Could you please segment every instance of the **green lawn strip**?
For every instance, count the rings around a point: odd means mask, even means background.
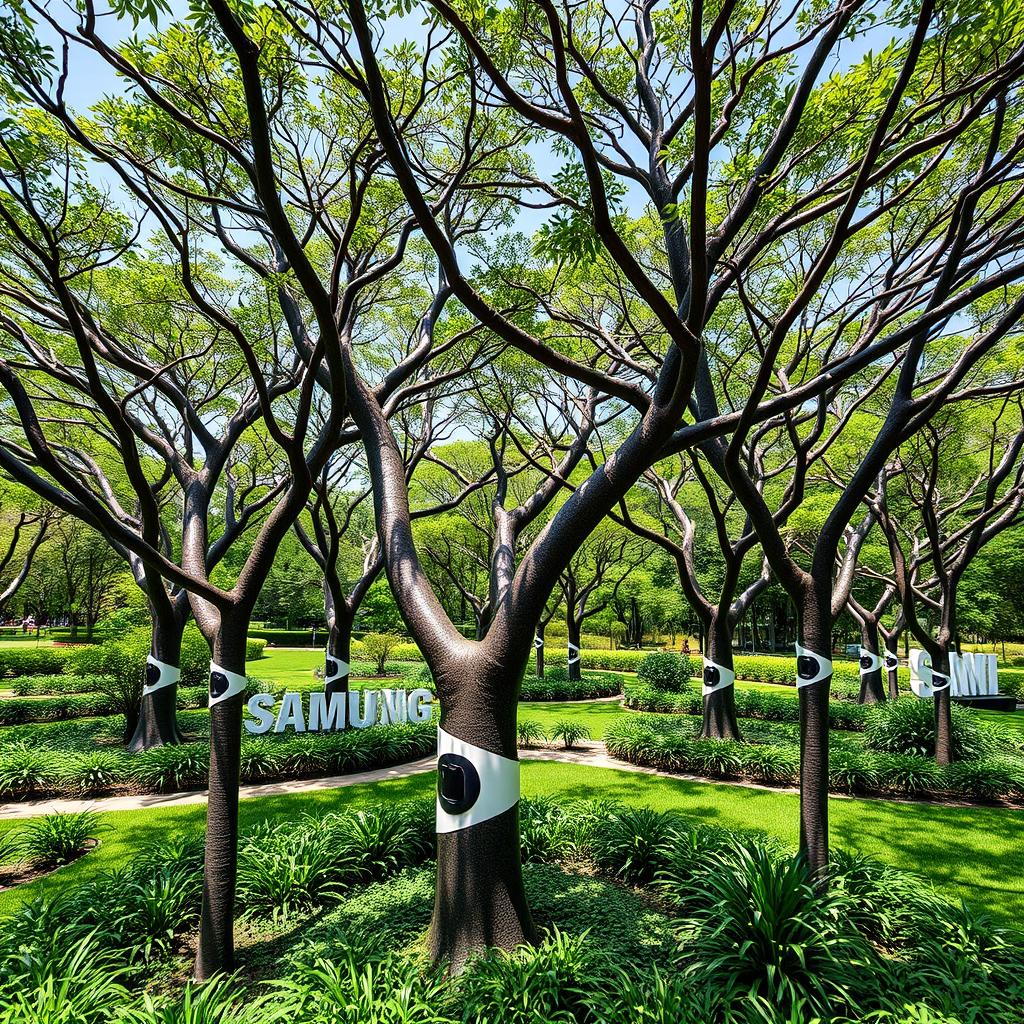
[[[947,806],[833,798],[829,801],[833,845],[871,856],[927,877],[951,898],[961,898],[1003,922],[1017,924],[1024,916],[1024,845],[1020,841],[1024,812],[996,808]],[[656,777],[640,773],[559,763],[525,761],[522,774],[523,794],[530,797],[599,798],[662,810],[678,810],[695,820],[732,828],[759,829],[775,835],[795,849],[798,838],[799,801],[796,794]],[[0,915],[11,913],[27,898],[83,881],[98,871],[127,865],[140,844],[161,841],[167,834],[202,828],[205,817],[204,805],[103,813],[102,820],[111,826],[99,849],[68,867],[36,882],[0,893]],[[435,784],[432,772],[406,778],[337,789],[242,800],[239,819],[243,830],[265,820],[294,819],[306,813],[320,814],[372,802],[429,796]],[[0,822],[0,832],[19,827],[19,821]]]
[[[595,702],[523,702],[519,704],[519,721],[529,720],[538,723],[548,736],[557,723],[566,720],[580,722],[588,728],[592,739],[602,739],[608,726],[616,719],[627,713],[617,701],[599,701]]]

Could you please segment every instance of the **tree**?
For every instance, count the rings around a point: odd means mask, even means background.
[[[0,481],[0,523],[11,532],[5,548],[0,546],[0,618],[4,617],[8,605],[27,581],[35,558],[53,524],[55,517],[54,510],[43,506],[36,510],[31,507],[34,501],[24,490],[10,485],[4,487]],[[25,529],[35,528],[26,545],[22,543]]]

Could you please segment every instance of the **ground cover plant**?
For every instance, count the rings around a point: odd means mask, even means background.
[[[813,885],[803,862],[763,833],[729,829],[672,812],[630,809],[609,801],[524,802],[524,834],[558,838],[525,846],[525,881],[543,931],[539,945],[472,958],[456,978],[447,978],[424,959],[422,939],[430,915],[434,842],[431,800],[414,798],[247,826],[240,839],[239,908],[246,934],[241,976],[172,994],[158,980],[181,964],[196,923],[202,851],[198,833],[178,832],[171,843],[151,843],[139,849],[131,865],[31,901],[6,920],[0,943],[0,990],[5,1024],[56,1020],[247,1024],[269,1020],[445,1024],[539,1024],[543,1022],[706,1024],[713,1021],[874,1020],[901,1024],[949,1017],[1010,1024],[1023,988],[1024,939],[946,898],[921,879],[864,858],[838,855],[827,889]]]

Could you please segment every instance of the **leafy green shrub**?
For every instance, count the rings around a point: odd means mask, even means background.
[[[867,747],[888,753],[924,756],[934,756],[935,740],[933,701],[913,698],[902,698],[872,706],[868,711],[865,728]],[[972,710],[954,704],[951,709],[952,725],[952,755],[954,760],[973,760],[988,756],[995,752],[996,741],[992,733]]]
[[[129,772],[129,760],[120,752],[99,750],[89,753],[69,756],[60,777],[62,788],[70,789],[83,796],[94,795],[106,792],[126,779]]]
[[[556,722],[548,736],[552,741],[561,740],[566,750],[578,745],[581,740],[590,739],[590,729],[581,723],[568,720],[561,720]]]
[[[604,871],[630,884],[641,885],[650,883],[667,862],[668,854],[677,832],[678,819],[673,815],[642,808],[624,808],[609,816],[601,828],[595,831],[590,842],[590,852],[596,864]]]
[[[238,901],[247,914],[270,914],[273,919],[287,918],[297,912],[307,911],[341,888],[343,878],[355,868],[346,855],[335,848],[330,830],[319,831],[307,821],[298,827],[292,823],[266,823],[253,829],[238,845]]]
[[[662,691],[678,692],[689,686],[689,668],[688,663],[675,654],[668,652],[658,652],[647,655],[637,666],[637,676],[639,681]]]
[[[10,648],[0,648],[0,678],[7,677],[50,675],[57,675],[63,672],[74,650],[68,648],[40,647]]]
[[[68,813],[54,813],[31,819],[19,830],[19,849],[24,859],[31,861],[40,867],[51,868],[66,864],[87,851],[102,832],[108,827],[101,822],[97,814],[90,811]]]
[[[20,853],[20,843],[18,835],[15,830],[8,830],[0,833],[0,867],[10,866],[19,862],[21,858]]]
[[[112,714],[115,709],[111,700],[107,695],[100,693],[88,693],[46,698],[11,698],[0,701],[0,726],[4,726],[40,722],[67,720],[82,717]]]
[[[402,637],[395,634],[385,633],[368,633],[362,639],[361,649],[363,656],[375,662],[375,675],[384,676],[387,661],[392,658],[396,650],[402,643]]]
[[[60,765],[48,751],[16,748],[0,755],[0,794],[17,796],[23,798],[51,788],[59,779]]]
[[[832,748],[829,753],[829,788],[842,792],[853,793],[870,792],[877,789],[882,781],[880,767],[877,763],[877,759],[860,752],[839,748]]]
[[[859,932],[849,924],[844,896],[826,888],[815,886],[801,858],[779,858],[758,844],[738,845],[726,853],[712,854],[705,860],[705,870],[671,890],[681,909],[680,927],[684,938],[684,971],[696,985],[720,989],[735,1001],[759,998],[778,1009],[786,1020],[816,1017],[831,1019],[842,1009],[854,1016],[858,1008],[854,994],[863,982],[861,973],[877,969],[871,947]]]
[[[932,794],[942,790],[945,780],[943,769],[931,758],[912,755],[889,754],[876,756],[875,763],[880,785],[887,790],[910,795]]]
[[[265,655],[265,649],[268,643],[265,639],[253,637],[246,637],[246,652],[245,656],[246,662],[248,662],[262,659]]]
[[[570,680],[564,669],[559,672],[553,669],[542,679],[532,676],[525,676],[521,684],[519,699],[523,701],[552,701],[581,700],[612,696],[622,693],[623,683],[623,676],[611,673],[598,673],[588,672],[581,680]]]
[[[583,936],[567,936],[556,929],[536,947],[523,947],[509,952],[497,951],[471,962],[462,978],[464,1011],[468,1020],[493,1020],[496,1007],[501,1007],[501,1024],[532,1024],[565,1022],[569,1024],[586,1018],[585,993],[601,986],[608,969]]]
[[[946,787],[954,793],[969,796],[979,799],[998,800],[1008,797],[1018,797],[1024,794],[1024,763],[1017,759],[1001,758],[990,758],[982,760],[954,762],[945,768]]]
[[[172,1002],[158,1001],[146,993],[141,1007],[129,1009],[121,1019],[126,1024],[263,1024],[286,1019],[286,1008],[271,992],[257,996],[238,988],[233,982],[223,979],[216,979],[202,984],[186,983],[180,997]]]
[[[17,696],[40,696],[70,694],[93,693],[100,691],[106,679],[100,675],[66,675],[28,675],[19,677],[11,681],[10,688]]]
[[[396,873],[404,867],[421,863],[434,854],[435,840],[433,802],[407,801],[399,804],[380,804],[357,812],[332,815],[317,820],[317,828],[329,838],[337,856],[346,858],[352,865],[352,877],[358,881]]]
[[[742,758],[741,769],[744,774],[761,781],[771,783],[793,782],[797,779],[799,770],[799,750],[793,747],[764,744],[750,744],[739,751]]]
[[[209,767],[209,748],[199,742],[153,748],[134,756],[131,769],[131,779],[146,789],[161,792],[171,792],[176,790],[194,788],[204,785],[208,777]]]
[[[535,746],[547,739],[544,730],[535,720],[524,719],[517,722],[517,735],[519,747],[528,747]]]
[[[576,848],[577,829],[572,815],[566,808],[549,798],[522,799],[519,806],[521,852],[524,862],[548,863],[568,858]]]

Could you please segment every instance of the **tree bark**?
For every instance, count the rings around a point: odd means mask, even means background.
[[[196,975],[197,980],[204,981],[219,973],[229,973],[235,968],[233,930],[237,864],[238,809],[243,693],[222,701],[210,709],[210,764],[203,893]],[[216,637],[213,650],[214,661],[223,668],[241,674],[245,674],[245,644],[248,616],[235,621],[223,621]]]
[[[900,696],[898,672],[898,665],[894,662],[892,667],[887,669],[888,681],[888,691],[890,699],[896,699]],[[898,659],[900,631],[896,630],[887,635],[885,639],[885,648],[888,653],[892,655],[894,659]]]
[[[352,618],[337,609],[329,627],[327,647],[327,661],[333,660],[339,663],[350,664],[351,656],[351,638],[353,622]],[[345,672],[342,676],[325,683],[324,689],[327,694],[348,692],[350,683],[350,672]],[[331,673],[331,666],[325,663],[325,681]]]
[[[799,687],[800,717],[800,849],[814,875],[823,875],[828,863],[829,830],[828,817],[829,706],[831,675],[818,682]],[[800,630],[802,646],[830,660],[831,616],[827,601],[819,603],[812,598],[806,602]]]
[[[701,738],[743,740],[737,720],[735,702],[735,686],[731,685],[703,696],[703,716]],[[730,670],[734,668],[730,628],[728,622],[722,622],[722,616],[715,614],[708,632],[707,655],[708,659]]]
[[[458,831],[437,834],[437,878],[434,909],[428,936],[431,959],[446,963],[451,971],[459,972],[470,956],[490,947],[508,949],[537,940],[522,879],[519,831],[518,805],[484,822]],[[518,685],[510,686],[499,669],[494,680],[470,686],[446,686],[443,679],[439,681],[439,691],[447,695],[442,704],[440,727],[455,738],[517,761],[516,722]]]
[[[858,700],[859,704],[872,704],[884,702],[886,697],[882,679],[883,665],[866,673],[860,673],[860,690]],[[861,625],[861,643],[863,647],[875,655],[880,656],[879,634],[877,622],[872,618],[865,618]]]
[[[174,745],[183,742],[176,720],[178,683],[173,683],[162,687],[142,697],[139,718],[130,735],[128,750],[134,753],[166,745]],[[152,656],[169,665],[180,667],[182,638],[187,619],[187,603],[185,613],[169,616],[154,616],[152,623]]]
[[[544,643],[545,629],[544,625],[538,625],[536,632],[536,637],[540,642],[535,645],[536,674],[538,678],[543,679],[545,670],[544,659]]]
[[[953,761],[952,744],[951,696],[951,685],[945,685],[942,689],[934,692],[933,696],[935,731],[935,760],[940,765],[948,765]],[[948,647],[942,643],[938,654],[932,654],[933,671],[941,673],[947,678],[937,680],[940,684],[949,682],[950,666]]]
[[[581,626],[570,607],[566,614],[567,636],[567,661],[568,679],[578,681],[582,679],[581,668]],[[572,644],[577,648],[574,652]],[[575,655],[576,661],[572,660]]]

